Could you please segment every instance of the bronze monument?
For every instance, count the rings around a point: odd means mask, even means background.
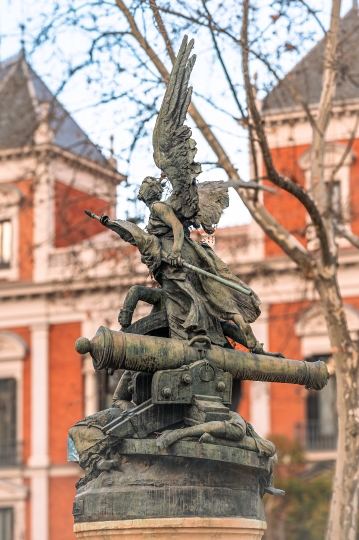
[[[319,390],[327,384],[328,373],[324,362],[310,363],[285,359],[282,354],[265,352],[249,327],[260,315],[260,300],[253,290],[234,275],[208,244],[195,242],[190,235],[190,228],[201,228],[208,234],[212,234],[228,201],[229,182],[196,182],[202,166],[193,160],[197,149],[190,130],[184,123],[192,92],[188,82],[196,57],[189,57],[194,44],[185,37],[174,64],[153,134],[154,160],[161,173],[161,178],[145,177],[137,196],[149,207],[150,217],[145,232],[132,222],[110,219],[106,214],[99,217],[87,210],[88,214],[138,248],[144,263],[158,284],[158,288],[135,286],[129,290],[119,316],[120,332],[101,326],[93,339],[79,338],[75,346],[79,354],[91,353],[95,370],[125,370],[113,397],[112,407],[84,419],[71,428],[69,436],[69,452],[85,471],[85,475],[78,483],[73,513],[76,523],[103,522],[141,518],[198,517],[240,517],[265,521],[262,499],[265,492],[275,495],[284,494],[273,487],[273,469],[276,459],[274,444],[260,437],[238,413],[231,410],[233,384],[240,380],[268,381],[298,384]],[[132,324],[132,316],[139,299],[153,305],[150,315]],[[165,201],[161,201],[164,187],[169,181],[173,192]],[[250,352],[234,350],[232,342],[244,345]],[[247,189],[259,189],[258,184],[242,183]]]

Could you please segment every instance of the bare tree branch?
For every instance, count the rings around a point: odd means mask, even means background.
[[[210,146],[217,156],[219,165],[225,169],[230,178],[239,179],[238,173],[231,163],[226,153],[214,134],[192,102],[189,106],[188,112],[207,141]],[[130,25],[131,32],[142,48],[147,54],[158,70],[163,78],[166,83],[169,77],[169,72],[152,48],[142,35],[130,11],[124,3],[123,0],[116,0],[116,4],[124,14]]]
[[[325,198],[324,173],[324,165],[325,143],[324,137],[329,120],[336,87],[335,80],[337,73],[336,61],[338,40],[338,34],[340,14],[341,0],[333,0],[330,27],[326,37],[326,45],[325,60],[323,76],[322,90],[319,104],[317,122],[318,130],[313,130],[313,136],[311,152],[311,186],[314,198],[318,206],[320,212],[324,212],[326,204]]]
[[[296,88],[289,84],[285,78],[280,78],[278,74],[269,61],[261,54],[260,54],[253,49],[249,48],[250,53],[252,54],[266,66],[270,73],[274,76],[278,83],[282,84],[291,94],[295,102],[303,108],[313,129],[318,129],[315,119],[312,114],[308,105]],[[215,31],[223,34],[230,38],[237,45],[241,47],[242,45],[242,40],[233,35],[227,30],[218,25],[211,15],[211,19],[206,22],[202,21],[198,18],[188,16],[182,13],[164,7],[156,6],[158,11],[162,11],[169,14],[189,21],[196,25],[208,27],[213,37]],[[219,60],[221,61],[220,55],[218,55]],[[225,71],[226,75],[229,73]]]
[[[313,16],[320,27],[324,34],[325,36],[326,34],[326,30],[323,25],[316,13],[318,13],[313,9],[303,0],[299,0],[301,4],[305,6],[309,14]]]
[[[241,40],[243,44],[242,51],[242,65],[248,104],[258,138],[265,166],[266,166],[268,176],[273,183],[282,189],[293,195],[304,206],[317,230],[321,244],[323,261],[326,267],[332,263],[327,236],[321,215],[316,207],[314,202],[304,190],[303,188],[291,180],[278,173],[274,165],[260,114],[256,105],[255,99],[249,73],[249,50],[247,45],[248,41],[247,30],[248,32],[248,18],[249,4],[248,0],[243,0],[243,19]]]
[[[351,135],[346,147],[338,163],[333,170],[331,174],[330,183],[332,183],[335,179],[336,175],[343,165],[352,148],[357,133],[359,122],[359,110],[356,115],[356,117],[353,129],[351,133]]]
[[[231,78],[229,74],[225,64],[221,53],[213,30],[212,25],[213,20],[209,10],[206,4],[206,0],[202,0],[202,4],[207,14],[208,22],[208,26],[217,55],[218,58],[223,70],[235,102],[240,112],[243,121],[247,124],[248,120],[239,101],[237,93],[235,89]]]
[[[341,224],[337,223],[334,219],[334,226],[335,232],[338,237],[346,238],[351,244],[359,249],[359,237],[356,235],[350,230]]]
[[[238,189],[237,192],[255,219],[269,236],[276,241],[286,254],[302,268],[307,267],[311,264],[311,257],[302,245],[261,205],[254,202],[251,196],[247,193],[245,189]],[[210,128],[198,111],[192,102],[188,110],[190,115],[218,158],[218,166],[222,167],[226,172],[231,180],[241,180],[237,170],[231,162],[228,156]],[[132,34],[149,57],[154,63],[164,80],[168,80],[169,74],[162,62],[146,40],[143,37],[130,11],[122,0],[115,0],[118,6],[124,14],[130,25]],[[167,33],[164,26],[163,21],[161,21],[162,30],[166,33],[163,35],[165,42]],[[158,23],[159,29],[160,32],[160,24]]]
[[[170,39],[166,30],[161,16],[159,11],[155,0],[149,0],[149,3],[152,10],[154,14],[154,17],[157,23],[158,27],[158,29],[164,40],[166,47],[168,53],[172,63],[172,65],[175,61],[175,56]]]

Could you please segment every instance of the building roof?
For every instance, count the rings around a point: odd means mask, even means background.
[[[359,11],[354,2],[353,8],[340,20],[339,35],[339,69],[335,97],[335,101],[359,100],[359,94]],[[325,38],[323,38],[284,78],[285,83],[290,84],[302,97],[307,104],[312,105],[319,103],[322,86],[323,70],[325,50]],[[263,102],[262,112],[274,113],[288,108],[301,107],[295,103],[290,92],[285,87],[281,81],[267,95]]]
[[[27,61],[23,52],[0,64],[0,149],[9,149],[29,146],[43,142],[50,142],[55,145],[107,168],[111,168],[108,161],[98,148],[72,118],[35,72]]]

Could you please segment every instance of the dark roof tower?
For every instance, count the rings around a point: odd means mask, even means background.
[[[336,91],[334,100],[338,102],[359,101],[359,12],[356,0],[354,0],[352,7],[346,15],[341,19],[339,29],[339,52],[338,56],[339,66]],[[325,50],[325,37],[284,77],[285,83],[292,86],[299,93],[306,103],[313,106],[319,103],[321,92]],[[301,108],[295,102],[291,94],[281,81],[267,95],[263,101],[263,114],[280,112],[286,109]]]
[[[97,146],[89,138],[68,113],[35,72],[27,61],[23,49],[19,54],[0,64],[0,149],[12,149],[24,147],[28,147],[47,142],[106,168],[112,168]]]

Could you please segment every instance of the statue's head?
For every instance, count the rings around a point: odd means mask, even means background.
[[[163,187],[160,180],[153,177],[147,176],[143,181],[139,190],[138,199],[143,201],[147,205],[149,205],[156,201],[160,201],[162,196],[163,191]]]

